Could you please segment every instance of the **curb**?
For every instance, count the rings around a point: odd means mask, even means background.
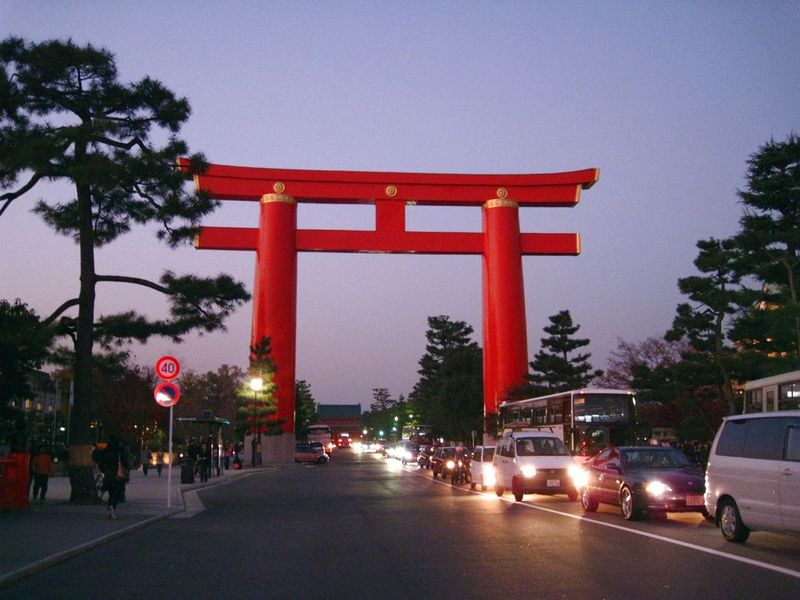
[[[0,577],[0,587],[21,578],[25,577],[45,568],[101,545],[123,535],[147,526],[158,520],[172,516],[186,509],[176,508],[174,511],[160,515],[154,516],[130,525],[119,530],[81,544],[73,548],[57,553],[11,572]]]

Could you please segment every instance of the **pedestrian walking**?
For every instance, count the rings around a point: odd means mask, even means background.
[[[198,465],[201,482],[207,482],[210,469],[210,452],[207,459],[206,443],[204,442],[200,444],[200,449],[198,455]]]
[[[150,452],[149,448],[145,447],[141,453],[140,461],[142,466],[142,470],[145,477],[147,476],[150,465]]]
[[[156,466],[157,472],[160,478],[162,471],[164,454],[162,450],[160,448],[157,453],[157,459]]]
[[[103,487],[108,492],[107,513],[107,519],[116,519],[116,508],[119,502],[124,500],[125,486],[128,480],[128,474],[130,467],[130,461],[126,447],[113,435],[104,449],[95,449],[91,458],[97,463],[104,476]]]
[[[39,498],[40,503],[45,502],[48,486],[49,478],[54,475],[54,462],[51,455],[42,445],[33,459],[33,465],[32,467],[34,480],[33,487],[33,499]]]

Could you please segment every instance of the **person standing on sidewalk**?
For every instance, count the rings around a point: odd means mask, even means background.
[[[128,480],[128,472],[130,468],[130,460],[125,446],[115,436],[111,436],[110,440],[105,448],[94,451],[92,457],[104,475],[103,486],[108,492],[107,513],[107,519],[116,519],[116,508],[121,499],[124,498],[125,486]]]
[[[54,472],[54,463],[50,454],[42,445],[33,459],[33,465],[32,467],[34,480],[33,487],[33,497],[34,501],[39,495],[39,502],[44,503],[48,487],[49,477],[53,476]]]
[[[147,476],[150,465],[150,451],[148,447],[142,449],[140,461],[142,467],[142,471],[145,477]]]

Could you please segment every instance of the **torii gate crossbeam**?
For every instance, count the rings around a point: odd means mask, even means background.
[[[274,457],[277,462],[290,461],[293,438],[296,331],[297,252],[355,252],[483,255],[483,288],[484,416],[492,420],[507,389],[523,382],[528,369],[525,306],[521,256],[526,255],[579,255],[581,242],[577,233],[520,233],[518,211],[520,206],[574,206],[579,200],[581,190],[590,188],[599,178],[598,169],[546,174],[500,175],[477,175],[299,170],[210,165],[204,173],[194,176],[196,187],[216,199],[260,201],[259,228],[202,227],[194,245],[201,249],[256,251],[252,343],[268,335],[272,341],[273,356],[279,367],[277,375],[278,418],[286,419],[283,457]],[[374,204],[376,213],[375,230],[321,230],[297,229],[297,203]],[[405,230],[405,205],[480,206],[483,213],[483,232],[409,232]],[[187,175],[191,170],[189,161],[183,158],[178,164]]]

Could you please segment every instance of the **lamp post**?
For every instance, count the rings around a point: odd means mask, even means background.
[[[263,389],[264,380],[260,377],[255,377],[250,380],[249,386],[254,393],[254,423],[256,427],[256,431],[251,441],[251,448],[252,452],[251,461],[251,466],[260,466],[262,462],[260,440],[261,442],[261,425],[258,419],[258,392]]]

